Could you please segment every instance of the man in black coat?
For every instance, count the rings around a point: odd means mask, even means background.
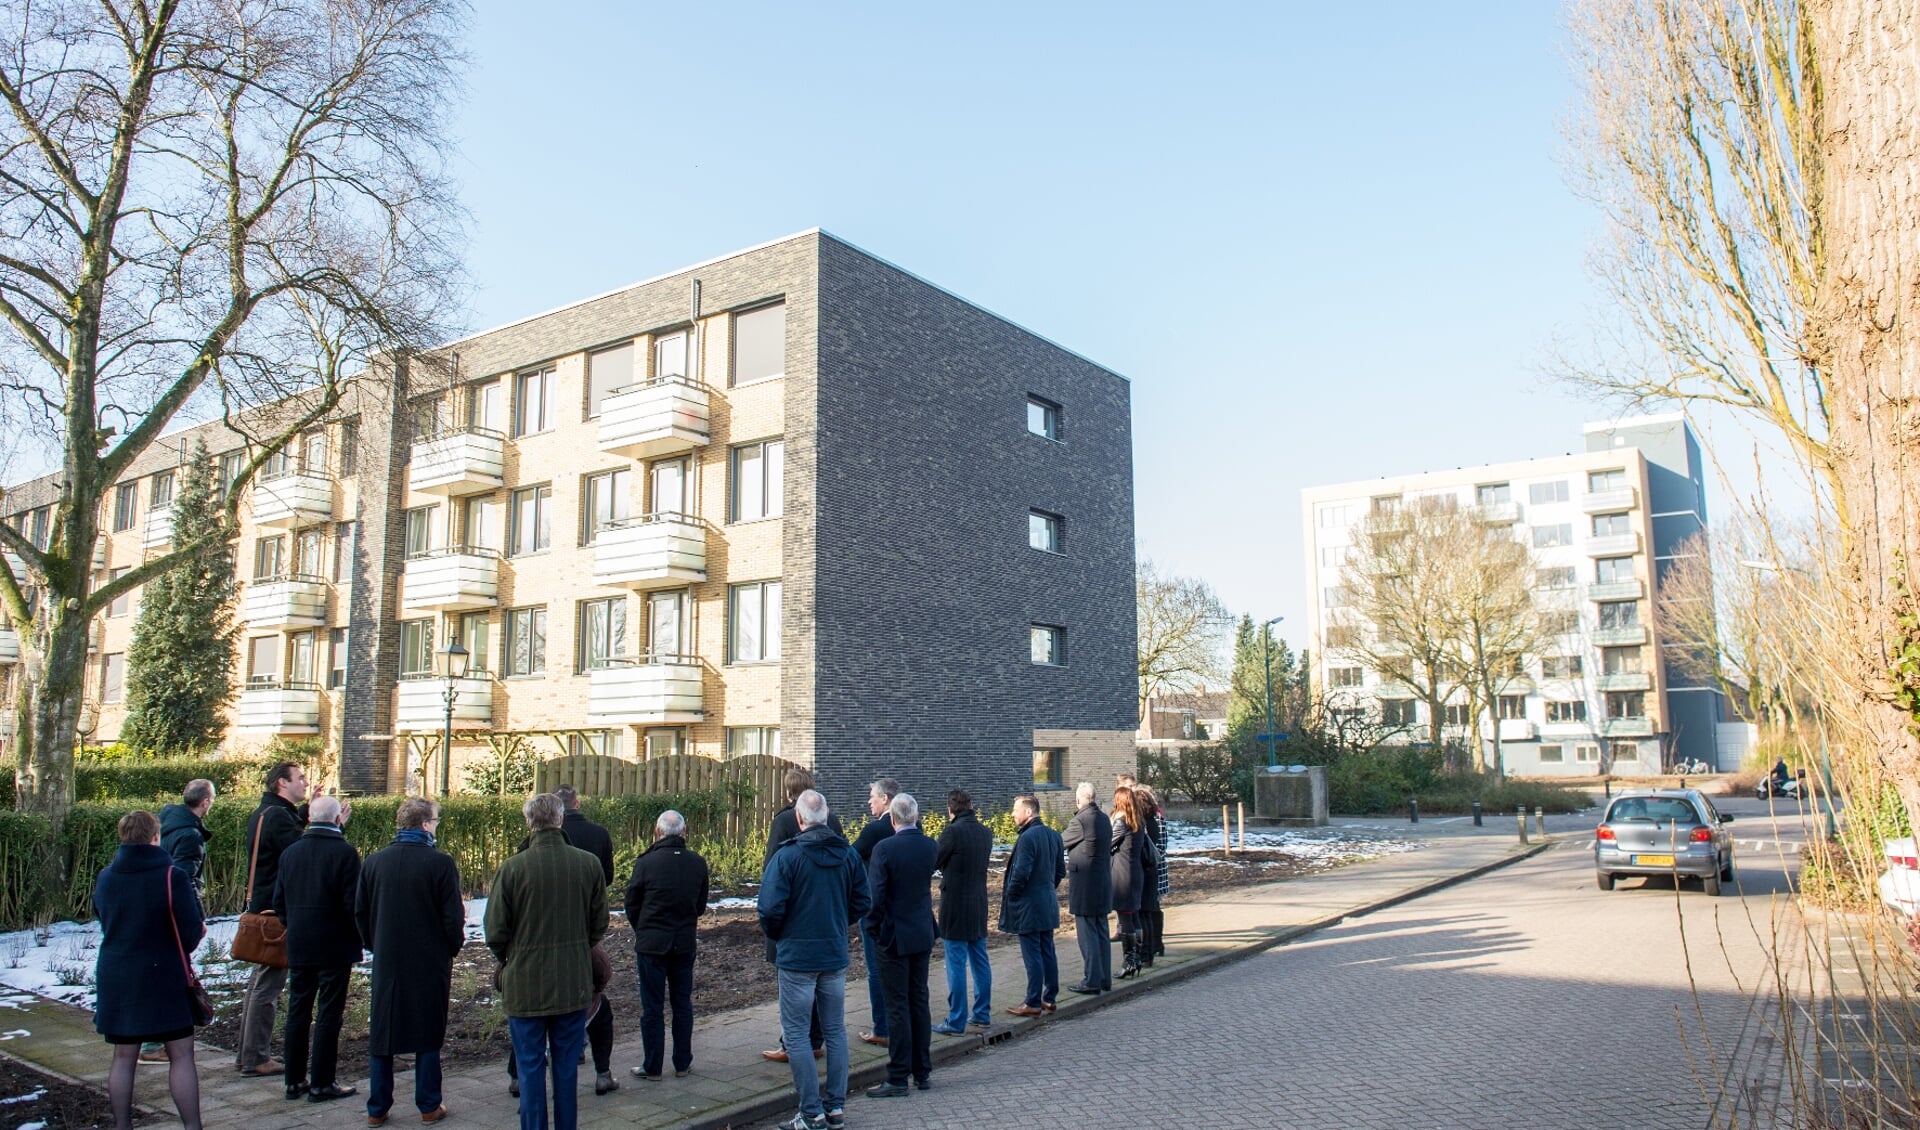
[[[575,789],[569,785],[560,785],[552,791],[562,802],[565,811],[563,819],[562,830],[571,846],[588,852],[599,859],[609,887],[614,883],[615,876],[612,839],[608,829],[589,820],[581,810],[579,798]]]
[[[289,970],[289,1008],[285,1034],[285,1097],[320,1102],[351,1096],[356,1089],[337,1082],[338,1040],[352,968],[362,957],[362,940],[355,917],[355,899],[362,865],[359,854],[341,832],[349,814],[335,797],[321,796],[311,802],[309,824],[299,840],[282,851],[271,906],[285,924]],[[310,1076],[308,1059],[310,1042],[312,1055]]]
[[[161,846],[166,849],[175,866],[185,872],[197,893],[202,889],[205,847],[209,834],[203,822],[217,792],[211,780],[195,779],[184,786],[182,803],[168,805],[160,810]]]
[[[676,1077],[691,1071],[693,1022],[692,991],[697,919],[706,912],[710,883],[708,865],[702,856],[687,847],[685,818],[675,810],[667,810],[656,820],[654,843],[637,859],[626,891],[625,910],[633,935],[642,1001],[643,1063],[631,1073],[647,1081],[662,1079],[665,1029],[662,1006],[670,1002],[672,1021],[672,1061]]]
[[[786,771],[783,782],[787,804],[772,819],[766,848],[763,858],[763,868],[784,845],[798,837],[801,831],[795,811],[795,802],[802,793],[814,788],[814,776],[805,769],[796,768]],[[825,1038],[817,1003],[810,1024],[809,1037],[815,1058],[823,1058],[825,1053]],[[784,1033],[778,1047],[761,1053],[765,1059],[776,1062],[788,1062]],[[843,826],[837,813],[829,811],[826,828],[844,839]],[[777,964],[776,943],[770,937],[765,943],[765,956],[768,964]]]
[[[308,822],[308,782],[300,765],[284,760],[268,769],[262,801],[247,821],[244,846],[249,862],[250,883],[245,909],[256,914],[270,910],[282,851],[299,840]],[[235,1064],[242,1075],[253,1077],[282,1076],[285,1068],[269,1056],[279,997],[288,980],[288,969],[258,964],[252,971],[243,1007]]]
[[[868,1089],[869,1098],[906,1096],[909,1074],[918,1089],[929,1089],[931,1068],[931,1020],[928,983],[929,956],[939,932],[933,912],[931,884],[938,848],[919,828],[919,807],[914,797],[903,792],[896,795],[888,806],[893,834],[875,846],[868,874],[871,902],[863,930],[876,940],[888,1016],[889,1058],[887,1080]]]
[[[1083,961],[1083,978],[1068,991],[1085,995],[1112,990],[1111,943],[1107,924],[1113,901],[1110,855],[1112,832],[1109,817],[1098,808],[1092,783],[1081,782],[1076,789],[1077,811],[1062,837],[1067,854],[1069,909],[1075,920],[1076,938]]]
[[[355,922],[372,955],[368,1116],[370,1126],[385,1121],[394,1102],[394,1056],[414,1055],[414,1102],[426,1122],[443,1120],[441,1053],[447,1024],[452,962],[465,942],[465,912],[456,864],[435,847],[439,811],[432,800],[415,797],[403,801],[396,812],[396,835],[390,845],[366,857],[355,896]]]
[[[899,781],[889,777],[884,777],[870,783],[868,802],[870,818],[852,844],[864,866],[870,866],[874,847],[894,833],[889,818],[889,807],[893,798],[902,790]],[[878,954],[870,935],[864,929],[861,933],[870,1001],[871,1029],[858,1035],[864,1043],[882,1046],[889,1046],[887,1015],[884,992],[880,975]]]
[[[1032,1017],[1055,1011],[1059,985],[1058,966],[1053,935],[1059,924],[1058,887],[1064,875],[1066,863],[1061,837],[1040,820],[1038,799],[1031,795],[1016,796],[1012,810],[1020,828],[1003,877],[1003,893],[999,930],[1018,935],[1026,978],[1026,992],[1022,1004],[1005,1009],[1011,1015]]]
[[[987,873],[993,845],[993,833],[976,818],[969,792],[956,788],[948,793],[949,820],[939,840],[936,865],[940,873],[939,923],[945,959],[949,1011],[943,1023],[932,1029],[946,1035],[964,1035],[969,1018],[967,990],[969,968],[973,976],[974,990],[970,1021],[981,1028],[990,1026],[991,966],[987,951]]]

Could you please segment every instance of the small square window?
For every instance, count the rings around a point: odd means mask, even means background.
[[[1574,761],[1584,763],[1597,763],[1600,759],[1600,746],[1593,744],[1581,744],[1574,747]]]
[[[1029,396],[1027,402],[1027,430],[1032,434],[1057,441],[1060,437],[1060,418],[1061,410],[1059,405],[1036,396]]]
[[[1066,773],[1066,750],[1059,748],[1035,748],[1033,752],[1033,788],[1038,789],[1060,789],[1065,787]]]
[[[1063,666],[1065,662],[1064,641],[1064,629],[1057,626],[1033,624],[1030,633],[1030,655],[1032,663],[1040,665]]]
[[[1031,548],[1052,553],[1063,553],[1063,517],[1034,509],[1030,512],[1029,531],[1029,543]]]

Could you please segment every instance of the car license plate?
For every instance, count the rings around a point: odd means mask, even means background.
[[[1671,854],[1636,854],[1633,858],[1633,862],[1637,865],[1648,866],[1673,866],[1676,858]]]

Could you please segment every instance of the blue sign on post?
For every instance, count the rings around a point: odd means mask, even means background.
[[[1255,735],[1255,740],[1262,743],[1282,741],[1288,740],[1289,735],[1284,732],[1278,732],[1276,733],[1264,733]]]

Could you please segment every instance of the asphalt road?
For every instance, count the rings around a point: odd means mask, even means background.
[[[1715,899],[1667,880],[1624,880],[1609,894],[1595,886],[1589,844],[1594,815],[1549,819],[1557,846],[1532,860],[1253,957],[1227,968],[979,1054],[936,1072],[933,1090],[903,1099],[851,1099],[850,1125],[1090,1127],[1457,1127],[1678,1128],[1768,1125],[1777,1095],[1766,1064],[1777,1058],[1767,948],[1778,930],[1794,936],[1798,922],[1782,895],[1805,833],[1790,804],[1776,819],[1750,797],[1722,803],[1737,820],[1737,890]]]

